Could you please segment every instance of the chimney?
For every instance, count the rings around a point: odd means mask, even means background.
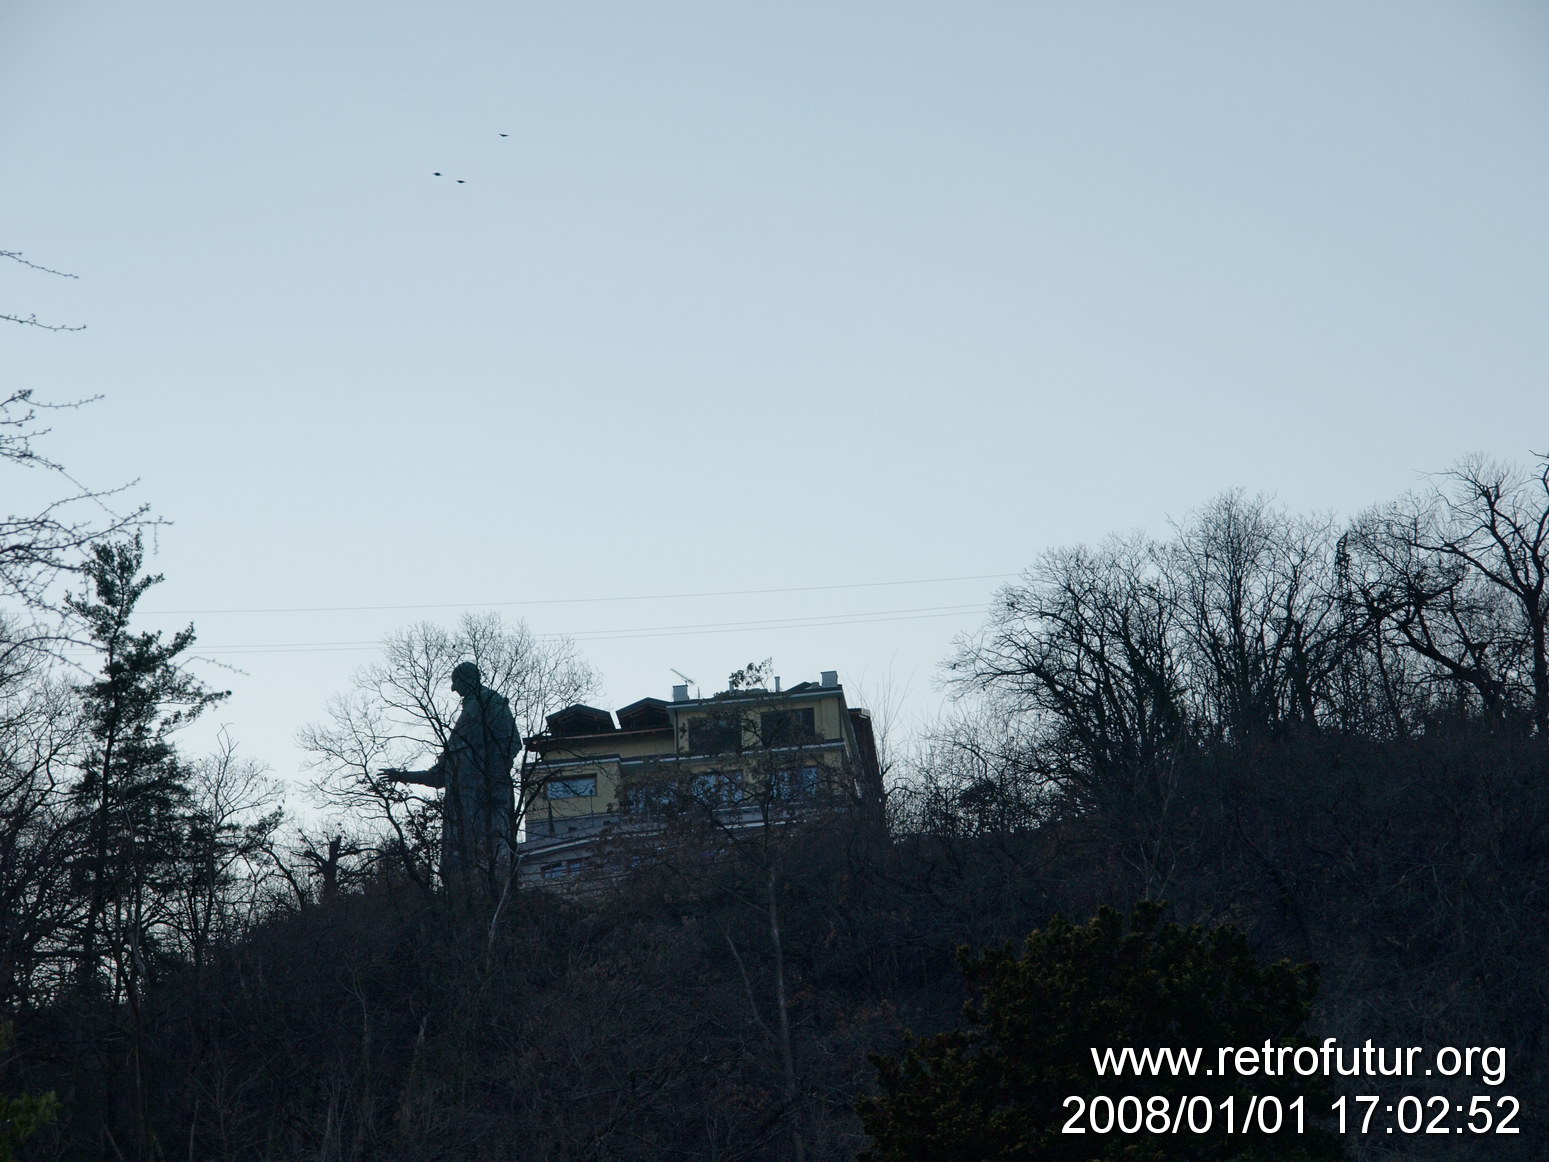
[[[837,671],[828,670],[821,672],[821,686],[825,688],[830,688],[837,687],[839,684]]]
[[[686,683],[672,686],[673,698],[673,702],[684,702],[689,700],[688,687]]]

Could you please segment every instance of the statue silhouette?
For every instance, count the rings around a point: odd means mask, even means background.
[[[515,816],[511,770],[521,742],[508,701],[496,691],[483,685],[481,673],[472,662],[462,662],[451,671],[452,689],[462,697],[462,706],[439,758],[427,771],[384,770],[380,774],[392,780],[443,789],[441,871],[443,882],[450,887],[483,885],[497,892],[509,869]]]

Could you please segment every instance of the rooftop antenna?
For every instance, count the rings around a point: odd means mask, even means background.
[[[669,667],[670,670],[677,676],[682,679],[685,684],[695,688],[695,697],[698,698],[697,682],[682,673],[675,668]]]

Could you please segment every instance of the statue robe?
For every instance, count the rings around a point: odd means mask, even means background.
[[[495,886],[509,866],[515,818],[512,764],[520,749],[520,737],[507,700],[494,690],[484,686],[462,698],[462,708],[438,761],[416,781],[425,785],[444,788],[441,868],[444,882],[473,879]]]

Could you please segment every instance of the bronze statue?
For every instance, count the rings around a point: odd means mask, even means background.
[[[480,670],[471,662],[462,662],[451,671],[452,689],[462,697],[462,707],[439,758],[428,771],[382,770],[381,775],[391,780],[444,789],[441,866],[442,879],[447,886],[480,884],[497,891],[509,871],[515,818],[511,765],[520,749],[520,738],[508,701],[495,690],[482,685]]]

